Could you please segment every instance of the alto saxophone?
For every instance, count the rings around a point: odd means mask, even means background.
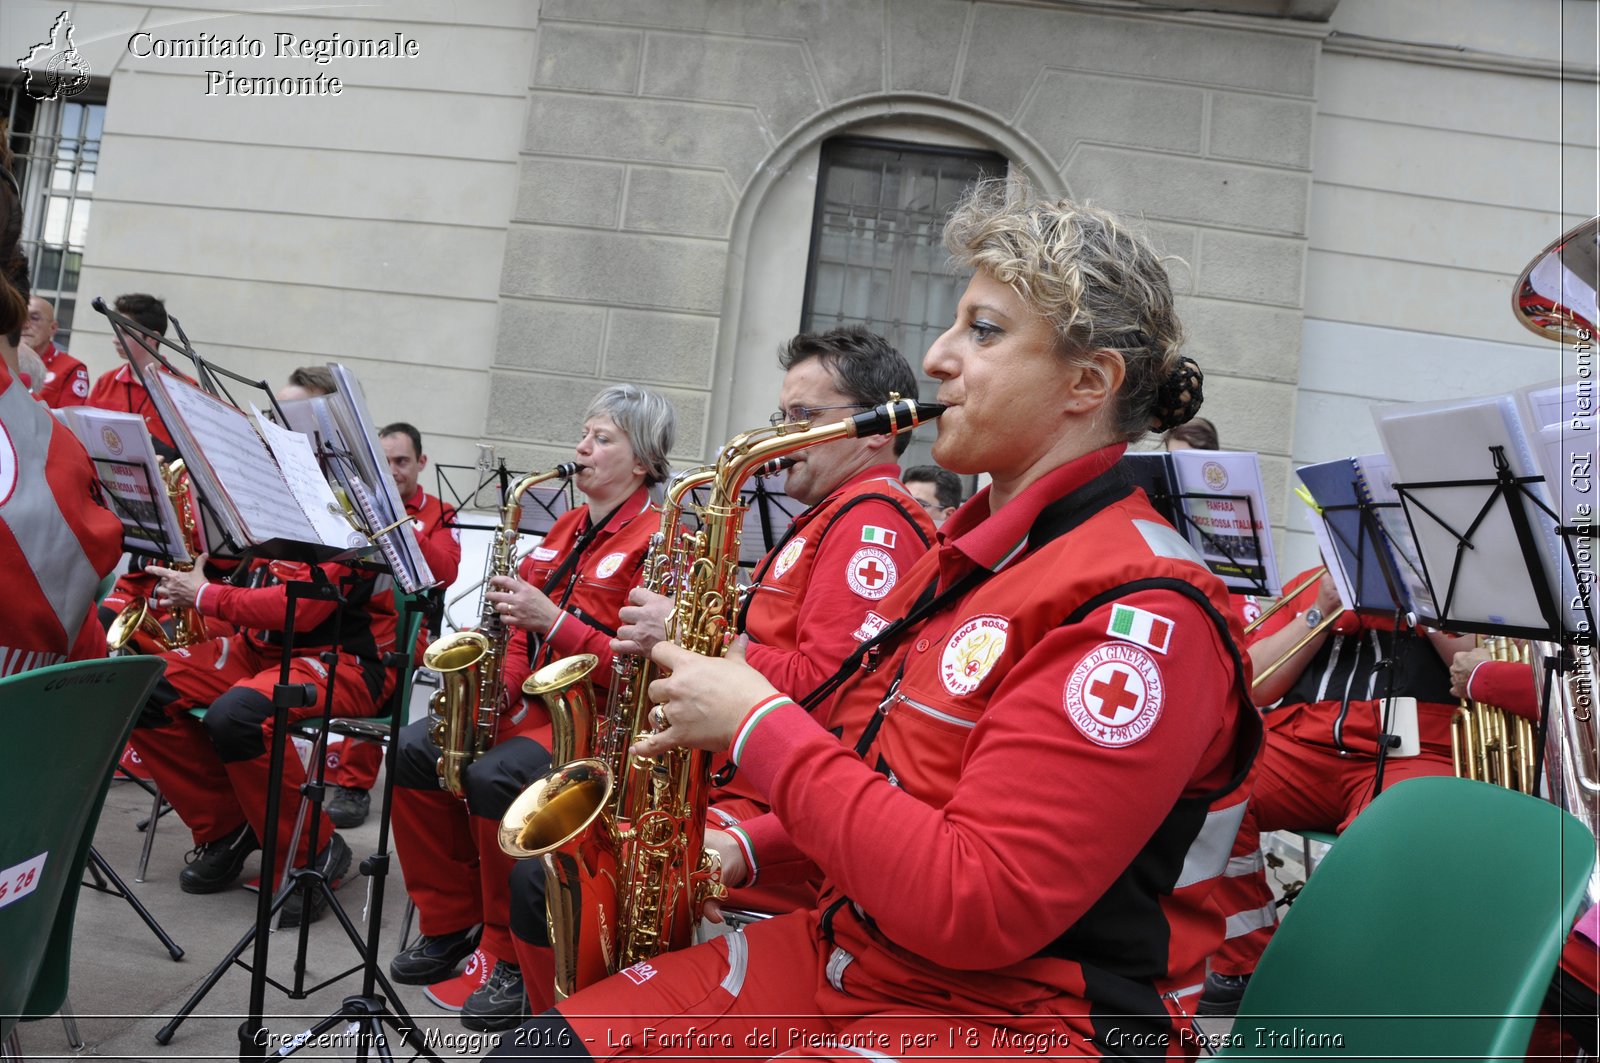
[[[203,616],[193,608],[172,609],[173,628],[170,637],[150,611],[147,598],[141,597],[124,607],[107,630],[107,647],[112,654],[132,646],[134,652],[153,654],[193,645],[209,637]],[[187,487],[189,479],[184,461],[180,459],[170,462],[157,458],[164,489],[179,519],[183,545],[191,556],[198,557],[200,551],[194,510],[189,503]],[[193,562],[173,562],[171,567],[181,572],[193,569]]]
[[[558,999],[635,963],[690,944],[705,901],[722,893],[719,862],[703,843],[710,788],[710,755],[703,750],[677,749],[655,758],[626,753],[649,726],[648,684],[657,667],[648,661],[618,665],[625,691],[617,718],[601,718],[595,755],[558,767],[523,793],[508,810],[498,831],[502,849],[516,858],[542,857],[549,885],[547,899]],[[662,531],[654,540],[645,578],[675,594],[667,625],[668,640],[704,656],[723,656],[736,614],[740,540],[745,509],[739,492],[744,482],[775,457],[838,439],[903,432],[939,414],[944,407],[891,397],[891,402],[849,419],[820,426],[799,422],[743,433],[722,447],[711,473],[676,482],[663,509]],[[701,508],[702,528],[690,538],[679,529],[683,500],[695,482],[710,482],[710,500]],[[562,728],[575,728],[575,720],[561,720],[556,699],[546,695],[559,742]],[[546,668],[552,678],[567,661]]]
[[[441,787],[458,797],[465,796],[462,775],[467,766],[494,746],[503,691],[503,667],[510,630],[486,596],[490,585],[485,581],[478,630],[457,632],[435,640],[424,652],[423,665],[441,675],[443,684],[430,701],[430,710],[437,716],[429,735],[441,752],[436,765]],[[516,542],[522,513],[521,496],[532,487],[552,479],[569,479],[583,467],[577,463],[563,463],[546,472],[529,474],[513,484],[502,507],[491,548],[488,578],[513,575]]]

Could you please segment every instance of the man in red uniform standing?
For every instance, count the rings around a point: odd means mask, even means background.
[[[883,622],[881,603],[933,541],[934,523],[901,481],[897,458],[911,442],[908,434],[838,440],[794,453],[785,485],[786,494],[808,506],[756,567],[738,627],[749,638],[748,659],[768,680],[805,694],[818,689]],[[779,352],[785,373],[774,423],[838,421],[888,401],[891,394],[915,395],[918,381],[907,360],[885,339],[859,326],[794,336]],[[540,861],[528,860],[512,871],[512,931],[534,1011],[541,1011],[553,1002],[553,966],[545,914],[545,877]],[[643,654],[662,639],[670,600],[637,587],[631,592],[615,651]],[[738,824],[767,810],[765,803],[749,781],[723,771],[711,796],[710,823],[739,834]],[[809,905],[816,897],[812,883],[794,880],[770,887],[752,881],[729,897],[731,906],[777,913]],[[825,699],[811,710],[823,720],[829,700]]]
[[[135,413],[142,416],[160,455],[171,461],[178,457],[170,432],[159,416],[148,392],[128,361],[130,344],[140,344],[153,351],[155,342],[129,333],[118,333],[116,342],[123,364],[99,376],[91,389],[86,404],[97,408]],[[116,298],[114,309],[123,316],[162,336],[167,332],[168,316],[163,301],[145,293],[129,293]]]
[[[90,378],[85,364],[57,346],[52,342],[58,326],[53,306],[41,297],[35,296],[29,300],[28,319],[22,330],[22,338],[40,358],[45,368],[45,376],[36,391],[37,397],[53,408],[86,403],[90,392]]]
[[[423,452],[420,431],[408,423],[398,422],[383,427],[378,434],[406,513],[411,516],[421,550],[433,574],[442,586],[449,587],[457,576],[461,554],[459,531],[453,526],[455,511],[424,491],[418,481],[429,460]],[[370,811],[370,794],[383,758],[380,743],[348,739],[329,748],[326,780],[334,789],[324,811],[337,827],[349,829],[363,824]]]

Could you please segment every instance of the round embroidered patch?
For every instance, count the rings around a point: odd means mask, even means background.
[[[886,596],[896,583],[898,575],[895,563],[891,555],[884,550],[874,547],[862,547],[852,556],[846,567],[847,583],[853,592],[868,599],[877,600]]]
[[[1257,597],[1248,594],[1244,599],[1241,611],[1243,622],[1248,625],[1259,619],[1263,611]]]
[[[47,371],[47,372],[44,378],[44,383],[47,384],[51,383],[56,379],[56,374],[52,371]]]
[[[1005,648],[1008,636],[1008,620],[998,615],[981,615],[969,619],[954,632],[943,651],[940,663],[940,674],[943,685],[953,695],[966,695],[975,691],[995,665]]]
[[[803,537],[798,537],[788,543],[779,555],[773,567],[773,578],[780,578],[797,562],[803,550],[807,540]]]
[[[111,426],[104,426],[102,430],[102,442],[112,456],[121,456],[124,448],[119,435]]]
[[[626,556],[624,552],[617,552],[607,555],[598,562],[595,569],[595,576],[599,579],[606,579],[613,575],[621,566]]]
[[[413,517],[412,524],[415,532],[420,535],[424,532],[425,526],[423,521],[419,518]]]
[[[0,504],[4,504],[10,497],[15,488],[18,477],[18,458],[10,437],[3,422],[0,422]]]
[[[80,374],[72,383],[72,390],[74,394],[80,397],[87,397],[90,391],[90,387],[88,379],[85,375]]]
[[[1080,661],[1069,676],[1064,691],[1064,707],[1070,719],[1087,738],[1100,746],[1119,747],[1133,744],[1147,735],[1159,719],[1164,701],[1164,683],[1157,663],[1150,653],[1138,646],[1120,642],[1110,642],[1095,648]]]

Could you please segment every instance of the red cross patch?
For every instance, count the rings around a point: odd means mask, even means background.
[[[1159,719],[1164,701],[1164,681],[1155,658],[1142,647],[1122,642],[1109,642],[1096,648],[1079,661],[1068,678],[1064,691],[1064,708],[1075,726],[1091,741],[1101,746],[1116,747],[1131,745],[1147,735]]]
[[[873,600],[883,599],[896,583],[898,576],[896,565],[891,555],[884,550],[874,547],[865,547],[855,552],[846,566],[846,579],[851,590],[859,596]]]

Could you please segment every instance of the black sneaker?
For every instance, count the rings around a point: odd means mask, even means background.
[[[339,834],[333,833],[328,844],[312,864],[322,871],[331,889],[337,889],[350,867],[352,860],[351,850]],[[304,891],[297,887],[286,900],[281,910],[280,927],[298,927],[302,921],[302,907],[305,897]],[[328,903],[320,888],[315,888],[310,893],[310,910],[305,922],[316,922]]]
[[[390,963],[390,976],[396,983],[412,985],[430,985],[443,980],[453,974],[458,964],[473,952],[479,939],[480,926],[476,925],[467,929],[444,935],[422,937],[412,946],[398,953]]]
[[[205,894],[219,891],[229,886],[237,879],[249,854],[259,849],[261,845],[247,821],[222,838],[198,845],[187,857],[187,865],[178,877],[181,891],[193,894]]]
[[[370,810],[370,793],[366,790],[337,785],[333,787],[334,795],[324,806],[324,812],[337,828],[352,829],[364,824]]]
[[[493,1032],[509,1030],[519,1026],[526,1019],[527,1001],[523,978],[519,968],[505,961],[497,961],[487,981],[467,998],[460,1013],[462,1026],[469,1030],[480,1032]]]
[[[1249,974],[1229,975],[1212,972],[1207,974],[1202,993],[1195,1007],[1195,1014],[1201,1016],[1227,1017],[1236,1016],[1250,978]]]

